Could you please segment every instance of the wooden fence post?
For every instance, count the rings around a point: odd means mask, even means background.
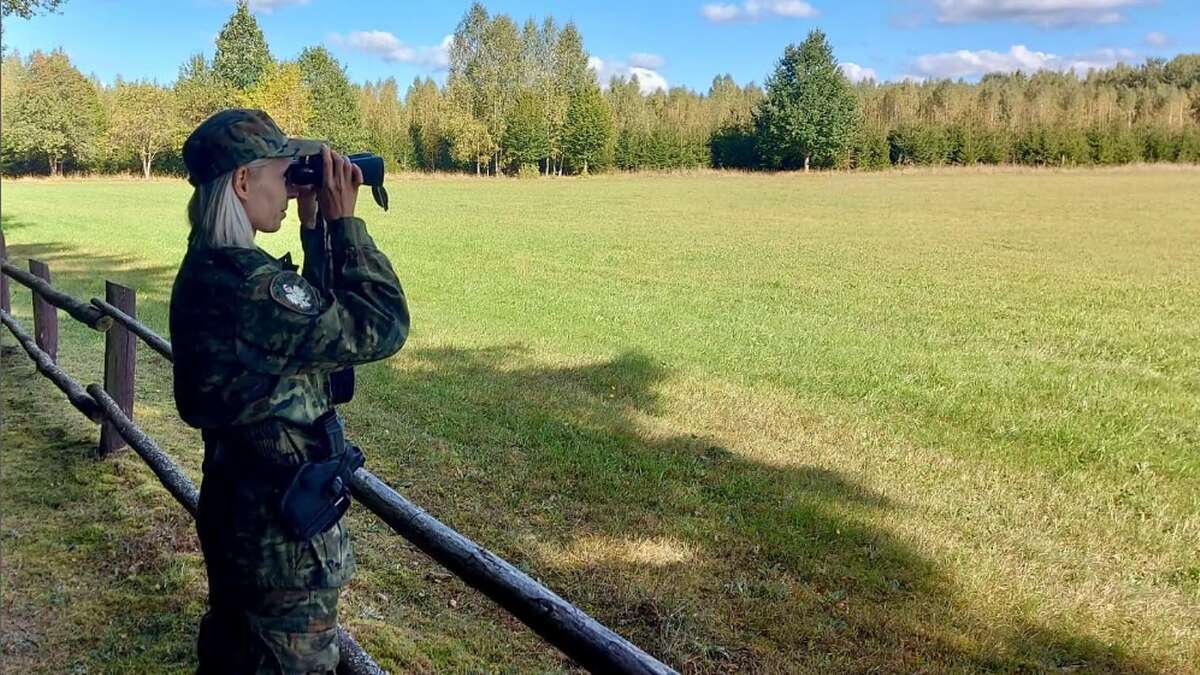
[[[58,333],[58,320],[56,308],[44,299],[36,292],[32,292],[33,300],[34,332],[36,341],[39,348],[46,352],[53,363],[57,363]],[[30,273],[50,284],[51,278],[48,265],[40,261],[29,259],[29,266]]]
[[[8,278],[6,274],[0,273],[0,309],[11,314],[10,295],[9,291]],[[0,227],[0,260],[7,260],[7,255],[6,244],[3,229]]]
[[[119,322],[115,322],[107,332],[105,341],[104,388],[128,419],[133,420],[133,409],[137,339],[135,335]],[[136,318],[136,295],[134,290],[106,280],[105,291],[106,301],[132,318]],[[126,442],[111,422],[106,421],[102,426],[98,451],[100,457],[126,446]]]

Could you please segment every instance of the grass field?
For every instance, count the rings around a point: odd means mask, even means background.
[[[433,514],[522,567],[651,652],[685,672],[1200,672],[1200,170],[1139,168],[1098,171],[921,172],[906,174],[624,176],[532,181],[411,177],[389,184],[393,209],[385,215],[364,196],[358,207],[404,281],[414,317],[410,342],[395,358],[363,368],[347,422],[374,471]],[[89,456],[97,435],[18,351],[3,361],[3,651],[8,662],[43,672],[188,671],[204,593],[203,569],[190,524],[135,456],[98,463]],[[101,296],[105,278],[138,288],[140,318],[166,334],[169,288],[185,245],[185,182],[98,180],[4,182],[1,205],[11,258],[49,261],[58,285],[79,297]],[[523,627],[415,551],[359,507],[351,515],[361,571],[344,595],[343,622],[393,672],[557,672],[571,667]],[[174,413],[168,365],[141,347],[136,418],[197,477],[202,444]],[[61,362],[84,383],[101,380],[103,338],[69,321],[63,327]],[[300,250],[293,221],[261,244],[276,254]],[[28,327],[29,295],[18,286],[13,308]]]

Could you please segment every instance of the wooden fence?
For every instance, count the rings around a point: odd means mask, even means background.
[[[128,444],[147,464],[166,489],[194,518],[199,494],[188,475],[133,422],[134,385],[137,346],[139,339],[168,361],[174,359],[170,343],[137,319],[135,290],[106,281],[104,300],[94,298],[87,304],[53,287],[49,265],[30,259],[28,273],[8,262],[3,233],[0,229],[0,319],[32,359],[40,373],[56,385],[76,409],[101,427],[98,455],[104,457]],[[482,592],[580,665],[595,673],[672,673],[676,672],[496,555],[432,517],[364,467],[356,470],[351,482],[353,497],[397,532],[472,587]],[[58,309],[105,335],[104,384],[82,386],[58,365]],[[339,626],[342,655],[339,673],[362,675],[384,672],[350,635]],[[31,336],[11,315],[9,277],[32,291],[34,332]]]

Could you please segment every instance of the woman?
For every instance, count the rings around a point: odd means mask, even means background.
[[[375,245],[354,209],[362,172],[320,142],[286,137],[264,111],[231,108],[216,114],[198,126],[184,144],[183,155],[195,191],[187,208],[192,233],[171,294],[170,316],[176,405],[183,420],[202,431],[205,453],[197,526],[209,579],[209,610],[201,621],[198,642],[199,673],[326,673],[334,671],[339,658],[336,635],[338,589],[354,575],[355,565],[346,527],[340,521],[308,540],[293,535],[281,517],[280,502],[299,466],[336,457],[337,449],[321,424],[332,408],[329,374],[353,365],[386,358],[400,349],[408,333],[409,317],[403,290],[388,259]],[[289,198],[297,199],[305,267],[299,275],[288,254],[277,260],[255,245],[256,233],[279,231]],[[322,185],[314,190],[288,185],[285,176],[292,158],[319,153],[324,160]]]

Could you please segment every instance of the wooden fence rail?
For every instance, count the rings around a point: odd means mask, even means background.
[[[592,672],[665,674],[676,672],[499,557],[452,529],[410,502],[364,467],[356,470],[351,482],[353,496],[396,532],[525,623],[548,642]],[[105,387],[93,383],[84,389],[54,363],[54,359],[31,338],[5,309],[0,318],[37,364],[38,369],[64,391],[73,405],[92,420],[103,425],[100,448],[102,455],[127,442],[147,464],[171,495],[195,517],[199,494],[188,476],[132,420],[135,344],[134,335],[171,362],[174,352],[169,342],[137,320],[134,291],[107,282],[105,302],[93,297],[91,307],[51,287],[47,268],[43,278],[34,277],[4,260],[3,235],[0,231],[1,279],[8,275],[34,290],[35,303],[44,292],[49,305],[67,310],[71,316],[98,330],[109,330],[115,321],[118,325],[106,338]],[[384,672],[339,625],[339,640],[343,651],[339,672],[360,675]]]
[[[70,403],[93,422],[100,422],[102,417],[96,402],[89,396],[81,385],[55,364],[48,354],[37,345],[34,338],[27,333],[8,312],[0,312],[0,320],[9,330],[33,360],[38,370],[66,394]]]
[[[169,361],[173,361],[173,351],[169,342],[124,311],[105,301],[98,298],[92,298],[91,302],[97,309],[110,317],[116,322],[139,337],[149,346]]]
[[[108,330],[112,324],[112,318],[104,315],[97,309],[53,287],[48,280],[49,273],[48,266],[35,260],[30,260],[31,272],[25,272],[4,259],[0,264],[0,268],[5,274],[33,291],[37,299],[65,311],[78,321],[94,329],[102,332]],[[45,279],[32,270],[36,268],[46,270]]]

